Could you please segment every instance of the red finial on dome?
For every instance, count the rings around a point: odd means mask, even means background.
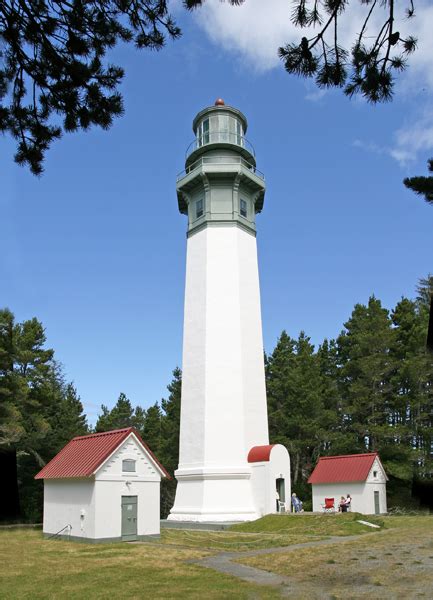
[[[218,98],[215,102],[215,106],[224,106],[225,104],[224,100],[222,98]]]

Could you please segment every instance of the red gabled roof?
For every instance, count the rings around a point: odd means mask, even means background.
[[[101,433],[97,433],[73,438],[35,477],[35,479],[72,478],[90,477],[127,437],[132,433],[140,444],[142,445],[165,475],[170,479],[170,475],[143,441],[138,433],[133,427],[125,428]]]
[[[374,461],[378,455],[376,451],[374,453],[321,457],[307,482],[314,484],[328,483],[365,481],[367,478]]]
[[[270,455],[271,451],[274,446],[274,444],[270,445],[256,446],[249,451],[248,458],[248,463],[257,462],[262,462],[270,460]]]

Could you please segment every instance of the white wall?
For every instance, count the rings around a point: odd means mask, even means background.
[[[323,510],[321,505],[324,504],[325,497],[334,497],[337,508],[341,496],[349,494],[352,496],[351,511],[366,514],[375,514],[374,501],[374,491],[379,491],[380,495],[380,512],[384,514],[387,510],[386,503],[386,483],[378,483],[351,482],[347,483],[325,484],[318,484],[312,485],[313,512],[322,512]]]
[[[178,483],[175,505],[169,518],[187,520],[225,519],[229,520],[236,514],[239,521],[256,518],[247,456],[251,446],[268,444],[268,430],[256,241],[253,235],[233,225],[215,224],[196,232],[188,238],[184,321],[183,366],[179,468],[176,472]]]
[[[156,467],[154,461],[137,441],[134,435],[130,434],[126,440],[118,447],[112,455],[108,457],[95,473],[95,479],[99,480],[111,477],[122,480],[127,480],[141,478],[160,481],[161,477],[160,473]],[[122,473],[122,461],[126,459],[136,460],[136,472]]]
[[[255,505],[257,513],[262,516],[276,512],[276,480],[283,477],[285,484],[285,493],[286,511],[290,513],[291,507],[290,501],[291,493],[290,470],[290,458],[287,449],[283,446],[278,444],[272,448],[269,461],[251,463],[252,471],[252,477],[251,479]]]
[[[95,507],[94,484],[92,480],[88,479],[64,479],[54,480],[46,479],[44,482],[44,499],[43,532],[47,534],[53,534],[58,532],[64,527],[69,524],[73,527],[70,533],[73,536],[86,538],[87,537],[93,538],[95,533],[94,523]],[[81,516],[81,510],[85,511],[84,519]]]
[[[137,496],[137,535],[160,534],[160,474],[151,458],[131,434],[101,466],[95,474],[95,502],[97,507],[95,521],[95,538],[102,538],[121,537],[121,496]],[[136,472],[122,472],[122,462],[126,459],[136,460]]]
[[[160,534],[160,481],[142,481],[134,480],[128,485],[123,481],[111,481],[97,480],[95,484],[95,501],[97,509],[95,513],[95,539],[112,538],[117,538],[121,536],[121,496],[137,496],[137,535],[144,535]]]

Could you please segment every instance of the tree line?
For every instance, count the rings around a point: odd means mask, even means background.
[[[419,281],[416,299],[402,298],[391,311],[383,307],[379,299],[371,296],[367,304],[356,304],[340,335],[334,340],[324,340],[316,349],[303,331],[294,339],[283,330],[272,353],[265,355],[265,368],[271,443],[283,443],[290,451],[292,466],[292,487],[308,501],[310,490],[306,482],[319,456],[378,451],[390,480],[389,489],[392,504],[414,505],[413,489],[422,497],[432,496],[433,470],[433,355],[426,350],[430,295],[433,289],[433,275]],[[94,428],[89,426],[81,401],[73,384],[66,381],[52,349],[45,349],[46,339],[43,326],[36,318],[18,324],[10,310],[0,310],[0,464],[7,492],[1,495],[1,519],[39,521],[42,513],[42,484],[32,479],[37,471],[47,462],[74,436],[131,426],[135,427],[171,474],[177,468],[180,418],[181,370],[176,368],[168,388],[168,397],[144,409],[140,406],[134,407],[125,394],[121,394],[112,410],[103,405]],[[163,482],[161,506],[162,514],[167,514],[173,502],[176,481]]]

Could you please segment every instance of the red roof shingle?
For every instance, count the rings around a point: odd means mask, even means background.
[[[71,440],[35,477],[35,479],[74,478],[90,477],[127,437],[132,433],[138,441],[150,455],[155,462],[168,479],[170,475],[143,441],[137,431],[133,427],[76,437]]]
[[[378,456],[377,452],[372,453],[323,457],[320,458],[308,481],[311,485],[312,484],[365,481],[367,478],[374,461]]]

